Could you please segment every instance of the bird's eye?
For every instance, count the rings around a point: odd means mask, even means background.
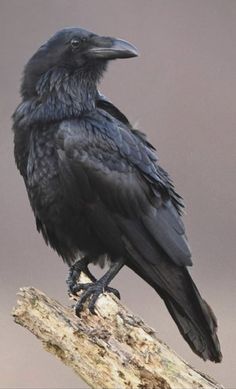
[[[74,50],[77,49],[80,45],[80,41],[75,39],[72,39],[70,43],[73,50],[74,48]]]

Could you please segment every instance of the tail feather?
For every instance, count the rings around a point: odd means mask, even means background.
[[[168,310],[178,327],[180,332],[189,345],[196,354],[205,360],[210,360],[216,362],[220,362],[222,358],[219,341],[217,335],[217,324],[215,315],[209,305],[203,300],[186,267],[182,266],[178,266],[172,262],[164,251],[145,236],[145,230],[140,230],[137,225],[128,226],[126,221],[127,231],[125,241],[128,259],[126,264],[154,288],[164,301]],[[132,233],[128,234],[132,226]]]
[[[219,341],[216,333],[217,329],[217,325],[213,326],[212,327],[213,319],[211,315],[212,311],[208,308],[207,320],[211,322],[211,332],[204,323],[204,321],[200,316],[196,316],[191,320],[181,311],[176,303],[169,298],[165,298],[164,300],[168,310],[178,327],[180,332],[191,348],[196,354],[205,360],[210,360],[216,362],[221,362],[222,358]],[[203,305],[203,310],[205,311],[207,306],[204,300],[202,300],[201,305],[205,304],[205,308]]]

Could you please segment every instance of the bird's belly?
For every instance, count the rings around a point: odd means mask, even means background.
[[[28,191],[31,205],[35,215],[37,228],[42,234],[46,242],[50,244],[66,262],[71,263],[77,258],[78,253],[87,255],[96,258],[103,254],[105,250],[93,230],[87,214],[85,205],[80,200],[77,196],[75,200],[66,194],[63,186],[57,174],[53,175],[49,175],[40,180],[31,180],[28,184]],[[34,171],[35,176],[39,177],[38,171]]]
[[[45,239],[58,253],[66,262],[71,263],[79,256],[87,255],[96,261],[97,258],[105,254],[106,250],[104,246],[95,233],[87,216],[84,207],[77,205],[76,209],[65,201],[62,198],[59,203],[57,200],[46,209],[41,209],[39,217],[42,227],[38,229],[43,233]]]

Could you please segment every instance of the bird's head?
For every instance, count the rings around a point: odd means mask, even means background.
[[[26,65],[22,85],[22,95],[26,98],[34,96],[42,86],[45,86],[46,75],[50,74],[51,78],[53,73],[54,83],[58,82],[59,73],[69,75],[75,72],[84,78],[89,77],[97,82],[105,69],[108,61],[120,58],[127,58],[134,57],[138,55],[136,48],[126,41],[114,38],[101,36],[81,28],[66,28],[59,31],[54,35],[44,44],[39,48]]]

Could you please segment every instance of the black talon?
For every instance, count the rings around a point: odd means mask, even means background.
[[[88,288],[91,284],[92,283],[82,284],[78,283],[80,284],[76,284],[73,288],[73,294],[75,295],[82,290],[87,290]]]
[[[119,291],[117,289],[110,287],[106,287],[105,290],[106,292],[111,293],[112,293],[120,300],[121,297]]]
[[[98,298],[100,294],[103,294],[101,293],[99,294],[95,293],[92,297],[90,302],[88,306],[88,310],[89,308],[90,313],[95,314],[96,314],[95,310],[95,306]]]
[[[84,303],[91,297],[88,307],[89,311],[94,314],[95,312],[95,308],[96,302],[98,298],[101,294],[105,292],[112,293],[120,300],[120,293],[115,289],[108,286],[109,283],[114,276],[117,272],[123,265],[122,261],[113,264],[106,274],[100,279],[93,283],[83,284],[79,284],[75,287],[77,291],[84,290],[84,291],[80,297],[79,301],[75,304],[75,312],[77,316],[79,316],[83,308]]]
[[[95,307],[97,300],[101,294],[105,292],[112,293],[119,299],[120,299],[120,295],[119,291],[113,288],[109,287],[107,287],[103,288],[102,283],[101,286],[97,284],[100,281],[96,281],[98,282],[94,284],[79,284],[78,287],[78,291],[85,289],[84,290],[84,291],[76,305],[75,310],[76,314],[78,317],[83,307],[83,305],[91,296],[91,300],[89,303],[88,307],[89,311],[93,314],[95,314]]]
[[[70,268],[68,277],[67,282],[68,288],[69,286],[69,290],[68,292],[75,296],[80,289],[81,291],[81,287],[78,286],[77,281],[79,279],[81,272],[84,272],[91,281],[96,281],[96,279],[91,273],[88,268],[88,266],[91,261],[88,257],[84,257],[84,258],[77,260]]]
[[[104,290],[103,286],[100,282],[100,280],[93,284],[82,284],[77,286],[80,286],[80,290],[84,290],[84,291],[80,297],[79,301],[76,303],[75,310],[76,315],[79,316],[83,308],[83,306],[87,300],[91,297],[91,300],[88,307],[91,313],[95,313],[94,311],[94,307],[97,300],[100,295],[101,294],[102,294]]]
[[[75,307],[75,312],[77,316],[80,316],[80,314],[83,308],[83,305],[90,296],[91,295],[91,291],[88,289],[84,291],[79,300],[76,304]]]
[[[77,316],[80,316],[81,311],[83,308],[84,303],[91,297],[91,299],[88,306],[89,311],[93,314],[95,314],[95,308],[96,302],[100,295],[104,293],[105,292],[112,293],[117,297],[120,299],[120,295],[119,291],[113,288],[107,286],[104,287],[102,281],[101,283],[100,280],[95,283],[82,284],[78,284],[76,290],[79,291],[84,290],[78,302],[76,303],[75,308],[75,312]]]

